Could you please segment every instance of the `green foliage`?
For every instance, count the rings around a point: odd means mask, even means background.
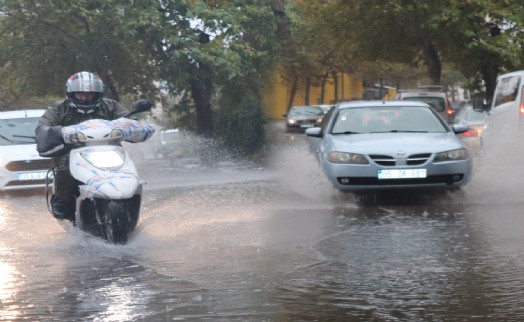
[[[5,13],[0,20],[0,78],[4,80],[0,86],[3,92],[14,98],[30,95],[41,96],[49,94],[56,95],[63,95],[65,81],[69,75],[82,70],[86,70],[98,73],[103,78],[110,96],[118,99],[119,93],[152,93],[154,74],[149,64],[150,56],[136,36],[137,32],[153,23],[152,8],[140,11],[136,8],[151,6],[156,1],[141,1],[139,5],[124,0],[74,1],[58,0],[54,1],[2,1],[1,10]]]
[[[297,1],[297,7],[306,12],[304,25],[311,23],[310,29],[318,31],[321,36],[327,39],[329,35],[336,35],[338,48],[347,54],[336,61],[342,66],[357,66],[361,74],[366,74],[367,70],[363,66],[379,61],[426,67],[428,75],[436,81],[440,81],[440,73],[446,70],[443,65],[453,66],[469,78],[484,79],[488,84],[501,70],[511,70],[524,68],[524,61],[522,52],[524,25],[524,7],[520,0],[497,1],[493,0],[470,1],[394,0],[389,1],[377,0],[327,0],[325,1]],[[384,77],[391,78],[386,67],[383,73]],[[330,29],[329,33],[323,32]]]
[[[320,1],[298,0],[188,0],[181,1],[135,0],[64,0],[42,1],[0,0],[0,91],[2,100],[24,104],[32,101],[27,97],[63,97],[64,83],[68,76],[80,70],[98,72],[106,83],[109,96],[126,98],[151,97],[158,93],[153,81],[163,81],[175,100],[166,100],[164,106],[167,117],[161,121],[168,126],[182,126],[202,133],[202,127],[239,153],[254,153],[263,143],[263,120],[259,90],[277,65],[288,71],[291,81],[296,77],[319,83],[326,72],[342,72],[351,73],[371,83],[383,78],[392,82],[413,82],[421,78],[421,67],[425,67],[427,76],[435,82],[479,84],[482,79],[489,89],[498,72],[524,68],[524,7],[521,0],[436,1],[428,0],[326,0]]]
[[[238,91],[238,87],[230,87],[224,91],[220,103],[220,107],[215,113],[215,129],[220,140],[234,155],[241,156],[252,155],[260,150],[265,145],[265,133],[264,128],[266,124],[260,100],[257,93],[253,91],[244,92],[243,96],[234,95]]]

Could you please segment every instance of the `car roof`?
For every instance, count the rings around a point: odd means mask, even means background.
[[[339,103],[339,108],[365,107],[392,106],[390,107],[401,106],[418,106],[431,107],[426,103],[418,101],[414,101],[392,100],[363,100],[361,101],[353,101],[343,102]]]
[[[446,92],[436,91],[435,91],[415,90],[411,91],[401,91],[397,94],[401,97],[410,97],[425,96],[429,96],[446,98],[447,96]]]
[[[503,74],[501,74],[496,78],[499,79],[511,76],[524,76],[524,70],[518,70],[520,71],[515,71]]]
[[[45,111],[45,109],[26,109],[24,110],[18,110],[4,111],[0,111],[0,119],[25,118],[23,117],[39,117],[43,115]]]

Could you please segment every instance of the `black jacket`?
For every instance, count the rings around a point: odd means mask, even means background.
[[[92,113],[86,114],[79,113],[68,104],[66,100],[52,105],[46,111],[40,119],[35,130],[37,149],[40,156],[45,157],[59,157],[68,153],[70,149],[65,146],[62,136],[61,129],[64,126],[74,125],[90,119],[97,119],[114,120],[119,118],[128,113],[127,109],[119,103],[113,100],[107,99],[103,99],[100,105]]]

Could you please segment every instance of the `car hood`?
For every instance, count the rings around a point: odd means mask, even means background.
[[[379,133],[361,134],[333,135],[329,136],[334,151],[349,152],[363,154],[394,154],[401,150],[407,154],[420,153],[435,153],[462,148],[464,147],[459,138],[452,132],[445,133]]]
[[[36,149],[36,144],[24,144],[22,145],[16,145],[0,146],[0,159],[6,161],[23,160],[44,159],[40,157]]]

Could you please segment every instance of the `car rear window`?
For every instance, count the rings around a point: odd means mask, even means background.
[[[409,97],[403,98],[403,100],[414,101],[420,101],[428,104],[433,107],[434,110],[438,112],[442,112],[446,110],[446,106],[445,101],[442,97],[437,97],[425,96],[423,97],[419,96],[415,96],[413,97]]]

